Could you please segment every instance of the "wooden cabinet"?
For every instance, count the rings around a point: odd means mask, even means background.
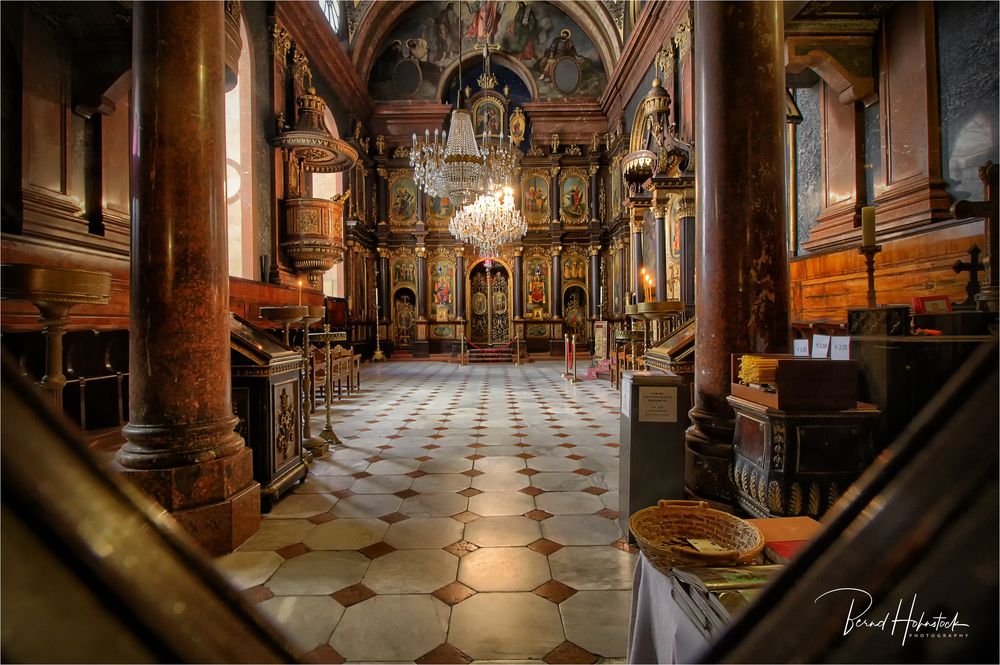
[[[818,516],[824,513],[873,460],[875,452],[873,433],[880,412],[869,404],[842,411],[782,411],[732,396],[727,399],[736,412],[734,443],[733,479],[739,506],[755,517],[770,517],[803,515]]]
[[[283,345],[263,331],[236,315],[231,317],[232,402],[234,413],[239,419],[237,430],[253,452],[254,479],[260,483],[262,512],[269,512],[278,498],[298,481],[304,479],[308,470],[303,454],[301,435],[301,415],[302,397],[300,372],[303,360],[299,353]]]

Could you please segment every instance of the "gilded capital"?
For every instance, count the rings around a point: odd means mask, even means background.
[[[422,258],[426,257],[426,246],[422,245],[418,245],[415,250],[417,257]]]
[[[560,171],[560,167],[558,166],[553,166],[551,167],[550,168],[550,174],[554,177],[558,176],[558,175]]]
[[[634,219],[630,221],[630,229],[631,233],[636,234],[641,234],[643,231],[643,223],[641,219],[637,220]]]
[[[524,250],[523,246],[519,245],[514,247],[513,246],[512,252],[514,256],[522,256]]]
[[[689,14],[685,21],[681,23],[678,27],[674,37],[677,47],[679,60],[683,60],[691,50],[693,17]]]
[[[683,199],[679,204],[677,214],[678,218],[695,217],[695,201],[691,199]]]
[[[589,167],[589,174],[590,176],[594,176],[598,173],[599,169],[599,165],[595,164],[591,164]]]
[[[389,257],[391,253],[388,247],[378,246],[377,248],[377,252],[380,257]]]
[[[377,167],[376,172],[378,176],[384,179],[388,179],[388,174],[386,169],[382,167]]]
[[[287,56],[289,50],[291,46],[291,42],[289,34],[285,29],[275,22],[271,27],[271,39],[272,51],[274,52],[276,59],[283,62]]]
[[[559,257],[563,248],[559,244],[550,248],[549,252],[551,257]]]
[[[600,245],[589,245],[589,256],[596,256],[600,254],[601,249]]]
[[[669,213],[670,208],[669,204],[665,205],[657,205],[653,207],[654,218],[659,219],[666,219]]]

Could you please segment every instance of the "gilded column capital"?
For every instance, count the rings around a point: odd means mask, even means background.
[[[376,172],[378,176],[384,179],[388,179],[388,174],[386,169],[382,167],[377,167]]]
[[[667,205],[659,205],[653,206],[654,218],[659,219],[666,219],[669,213],[670,205],[666,204]]]
[[[599,165],[597,164],[591,164],[589,167],[588,171],[590,176],[592,177],[594,176],[598,173],[599,169]]]
[[[643,225],[642,220],[638,220],[632,219],[629,225],[631,233],[636,234],[641,234],[643,231]]]
[[[427,251],[426,247],[422,245],[419,245],[415,248],[415,252],[418,258],[425,258]]]
[[[465,250],[464,246],[459,246],[454,248],[455,257],[464,258],[465,254]]]
[[[523,253],[524,249],[522,245],[518,245],[512,248],[512,255],[518,257],[523,255]]]
[[[380,257],[388,258],[391,254],[389,248],[381,246],[377,246],[377,252]]]
[[[550,173],[553,178],[557,177],[560,171],[560,166],[556,165],[550,167]]]
[[[695,217],[695,201],[691,199],[682,199],[678,206],[677,214],[678,218]]]
[[[561,245],[556,245],[549,249],[550,256],[555,257],[559,257],[561,253],[562,249]]]
[[[589,245],[589,256],[596,256],[600,254],[601,248],[600,244]]]

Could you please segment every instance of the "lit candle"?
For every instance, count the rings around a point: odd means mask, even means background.
[[[302,281],[301,279],[297,281],[298,285],[298,305],[301,306],[302,302]]]
[[[876,243],[875,218],[875,207],[871,206],[862,207],[862,225],[863,247],[874,247]]]

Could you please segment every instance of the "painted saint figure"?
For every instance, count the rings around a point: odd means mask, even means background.
[[[534,60],[537,56],[535,48],[535,43],[539,29],[537,16],[533,8],[529,7],[524,0],[518,0],[517,9],[514,19],[507,28],[508,36],[505,40],[505,50],[523,60]]]
[[[554,79],[554,70],[559,59],[566,56],[571,57],[577,57],[577,52],[574,44],[571,38],[571,30],[563,28],[560,32],[559,36],[554,39],[546,49],[542,57],[538,60],[537,67],[540,72],[539,80]]]
[[[477,43],[493,43],[498,29],[503,10],[503,2],[499,0],[482,0],[476,8],[469,2],[469,8],[473,13],[473,18],[465,37],[474,38]]]

